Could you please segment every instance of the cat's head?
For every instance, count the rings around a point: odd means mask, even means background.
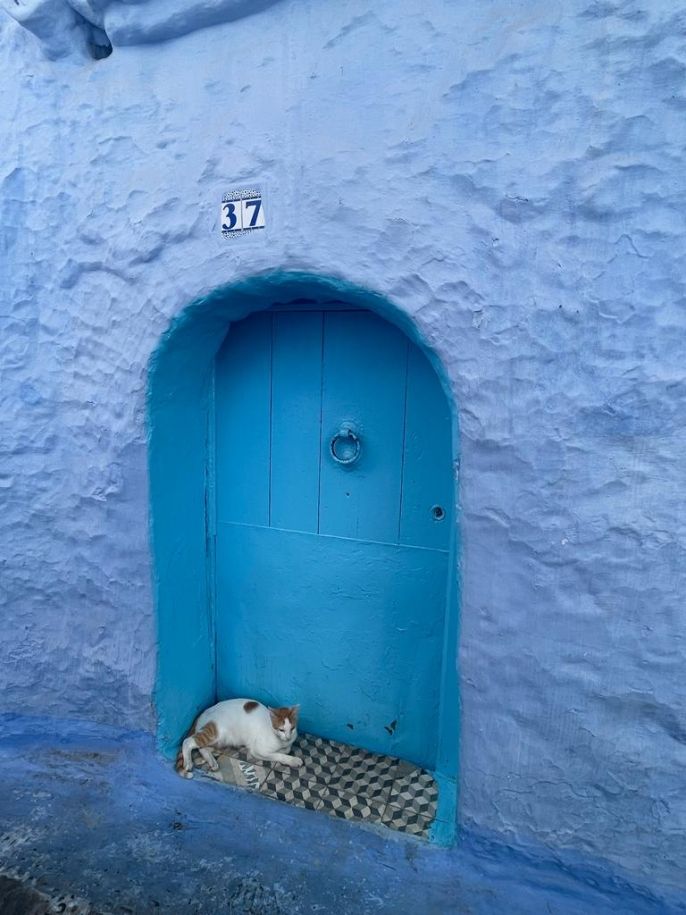
[[[295,705],[290,707],[269,708],[272,726],[275,732],[280,739],[284,741],[290,740],[294,735],[296,731],[299,712],[299,705]]]

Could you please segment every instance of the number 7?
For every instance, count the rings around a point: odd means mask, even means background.
[[[252,207],[253,209],[253,213],[251,219],[249,223],[249,227],[255,227],[256,225],[261,206],[261,198],[244,201],[245,208]]]

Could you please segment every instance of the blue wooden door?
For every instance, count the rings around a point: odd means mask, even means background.
[[[220,698],[245,695],[276,703],[301,703],[302,729],[432,767],[436,759],[453,495],[450,410],[437,378],[423,353],[394,327],[366,310],[294,310],[263,311],[231,326],[216,363],[216,603],[217,687]]]

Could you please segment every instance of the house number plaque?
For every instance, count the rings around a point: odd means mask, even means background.
[[[260,188],[245,188],[227,192],[222,196],[221,211],[221,230],[224,237],[230,238],[244,235],[264,229],[266,224],[263,196]]]

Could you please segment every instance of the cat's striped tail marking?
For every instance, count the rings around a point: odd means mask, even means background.
[[[214,721],[210,721],[197,731],[195,730],[197,719],[193,723],[178,752],[175,765],[176,770],[182,777],[191,778],[192,762],[192,749],[208,747],[216,741],[218,734],[218,728]]]
[[[184,775],[183,768],[184,770],[183,761],[183,745],[186,739],[194,734],[199,714],[193,721],[189,729],[182,739],[177,755],[175,764],[175,768],[178,773]]]

